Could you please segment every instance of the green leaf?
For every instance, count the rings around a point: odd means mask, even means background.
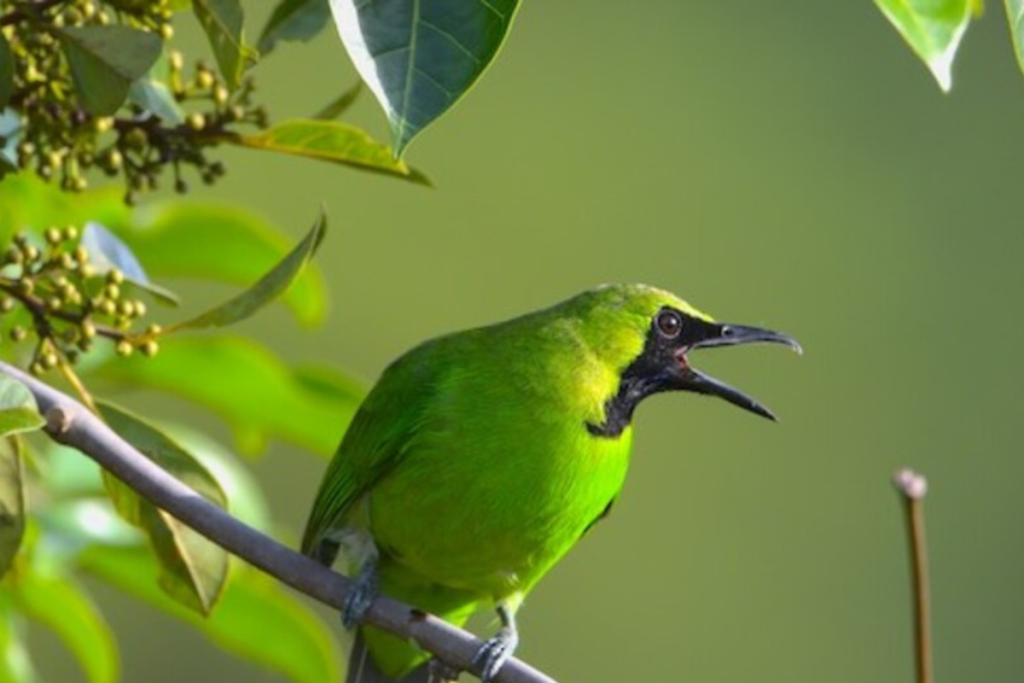
[[[25,530],[25,504],[21,442],[15,437],[0,438],[0,577],[4,576],[12,565],[21,545]]]
[[[282,260],[247,290],[226,302],[196,317],[168,328],[168,332],[179,329],[228,326],[247,318],[282,294],[290,285],[312,257],[323,239],[326,229],[326,216],[322,212],[304,239]]]
[[[162,48],[162,42],[156,34],[120,25],[69,27],[56,32],[64,48],[78,96],[85,108],[96,115],[112,115],[125,102],[132,81],[144,75],[158,58]]]
[[[34,668],[23,640],[24,626],[22,617],[15,609],[9,597],[0,593],[0,683],[34,683],[40,679]]]
[[[40,414],[33,395],[25,385],[6,375],[0,375],[0,436],[7,436],[18,433],[36,430],[45,425],[45,421]]]
[[[258,54],[252,48],[245,45],[243,23],[243,10],[240,0],[193,0],[193,12],[206,33],[223,77],[228,88],[234,90],[240,85],[244,71],[258,58]]]
[[[925,62],[943,91],[948,92],[952,85],[951,69],[957,49],[970,20],[971,0],[875,0],[878,7],[920,58]]]
[[[160,353],[149,359],[133,357],[112,360],[97,371],[101,376],[138,386],[148,386],[177,394],[206,407],[224,417],[239,437],[257,437],[240,440],[239,448],[246,454],[255,454],[267,437],[278,437],[305,447],[325,456],[333,453],[361,398],[361,394],[350,393],[351,384],[341,379],[322,380],[312,387],[305,378],[310,371],[297,372],[287,367],[266,348],[247,338],[226,335],[197,337],[169,337],[162,340]],[[338,377],[335,371],[324,369],[319,371],[321,377]]]
[[[183,276],[211,278],[237,285],[245,285],[258,278],[289,252],[291,240],[270,223],[250,212],[230,205],[175,200],[137,209],[129,225],[119,229],[119,233],[153,274],[165,276]],[[315,266],[303,270],[281,298],[303,324],[312,325],[321,322],[326,312],[326,294],[323,278]]]
[[[180,302],[174,293],[151,282],[138,259],[129,247],[115,235],[97,222],[91,221],[86,223],[79,244],[87,250],[90,261],[97,273],[103,274],[116,268],[121,271],[126,281],[150,293],[163,302],[175,306]]]
[[[1024,0],[1005,0],[1005,6],[1015,54],[1019,66],[1024,72]]]
[[[261,54],[265,55],[273,49],[278,41],[307,41],[316,35],[326,26],[330,13],[328,0],[282,0],[276,7],[263,30],[258,42],[258,48]]]
[[[247,567],[241,566],[233,572],[217,610],[205,619],[181,608],[152,587],[156,567],[148,554],[137,549],[96,547],[82,554],[81,561],[83,568],[126,591],[191,624],[225,650],[279,672],[298,683],[318,683],[341,680],[340,664],[333,633],[305,607],[283,590],[277,582]]]
[[[119,513],[129,522],[146,532],[161,565],[160,586],[179,602],[203,614],[208,614],[221,595],[228,570],[228,555],[226,551],[162,510],[154,506],[111,475],[104,473],[108,491]],[[102,417],[115,432],[164,469],[208,500],[222,507],[227,503],[224,493],[215,479],[193,456],[164,433],[137,417],[108,403],[99,404]]]
[[[4,35],[0,32],[0,109],[5,108],[13,93],[14,83],[14,58],[9,43]]]
[[[313,116],[314,119],[323,120],[333,120],[338,118],[353,105],[361,93],[363,85],[361,81],[357,81],[355,84]]]
[[[357,127],[339,122],[314,119],[293,119],[275,125],[254,135],[232,135],[225,137],[225,141],[245,147],[314,158],[399,177],[421,184],[430,185],[429,180],[425,176],[394,157],[387,146],[371,138],[368,133]]]
[[[82,588],[66,577],[45,576],[32,572],[19,574],[15,593],[18,604],[25,614],[49,627],[74,654],[85,671],[89,683],[114,683],[119,679],[120,664],[116,641],[104,619]]]
[[[165,83],[147,76],[134,80],[131,84],[128,97],[132,103],[151,113],[169,125],[181,125],[184,121],[184,113]]]
[[[390,122],[396,154],[400,155],[418,133],[456,103],[477,81],[495,57],[507,34],[519,5],[518,0],[402,0],[334,0],[331,4],[335,21],[346,48],[359,73],[378,99]]]
[[[225,494],[229,503],[229,512],[236,518],[252,527],[268,533],[271,527],[269,506],[264,496],[259,483],[250,469],[242,463],[236,455],[205,434],[183,425],[164,425],[167,432],[188,450],[214,477]]]

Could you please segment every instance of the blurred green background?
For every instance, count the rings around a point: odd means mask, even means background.
[[[782,417],[776,426],[721,403],[685,395],[660,396],[639,410],[631,480],[614,512],[531,595],[521,613],[522,657],[564,682],[610,683],[627,680],[840,682],[912,681],[908,581],[901,511],[888,476],[907,463],[927,473],[938,675],[942,681],[1020,681],[1024,614],[1022,363],[1024,84],[1015,66],[1001,7],[995,2],[965,38],[947,97],[870,2],[679,3],[656,0],[635,6],[568,0],[556,3],[526,2],[499,62],[463,103],[414,144],[406,158],[433,178],[434,190],[324,164],[238,150],[226,157],[230,172],[221,185],[195,193],[245,204],[300,235],[325,201],[332,229],[318,259],[328,278],[334,306],[326,327],[301,331],[280,308],[260,315],[247,328],[289,358],[325,360],[370,383],[390,360],[423,338],[532,311],[604,281],[643,281],[673,290],[720,319],[775,327],[799,337],[807,352],[801,359],[774,348],[753,348],[698,358],[696,363],[758,396]],[[221,653],[188,629],[97,584],[97,594],[121,638],[126,681],[282,680]],[[276,119],[314,112],[356,79],[333,29],[309,45],[284,45],[255,72]],[[255,468],[287,533],[298,535],[325,462],[279,443]],[[71,659],[40,633],[49,681],[81,680]],[[367,93],[351,116],[384,138],[384,119]],[[180,406],[138,398],[154,414],[195,419]],[[268,11],[249,2],[253,34]],[[189,27],[181,27],[185,42],[206,49]],[[216,299],[193,289],[192,301]]]

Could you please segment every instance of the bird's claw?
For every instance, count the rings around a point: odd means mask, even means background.
[[[474,665],[480,668],[480,679],[482,683],[491,683],[502,667],[513,655],[518,644],[518,635],[515,629],[504,627],[496,635],[486,641],[474,657]]]
[[[357,578],[351,591],[345,600],[341,617],[343,625],[346,629],[351,629],[359,625],[364,619],[368,611],[378,594],[378,585],[375,567],[368,567],[363,570]]]

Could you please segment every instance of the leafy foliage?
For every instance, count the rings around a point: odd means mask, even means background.
[[[138,416],[93,393],[95,388],[163,391],[221,416],[234,432],[238,452],[258,456],[272,439],[284,439],[324,457],[332,452],[363,395],[363,388],[331,367],[290,365],[256,340],[222,331],[279,299],[303,325],[318,324],[327,310],[323,279],[311,263],[326,230],[322,214],[296,246],[276,227],[242,209],[218,204],[165,200],[134,209],[136,202],[170,175],[176,193],[188,192],[190,172],[209,185],[228,172],[214,154],[223,145],[302,156],[429,186],[428,178],[398,157],[411,140],[466,93],[494,59],[510,27],[519,0],[448,0],[435,4],[383,1],[378,9],[338,0],[334,19],[361,74],[383,105],[391,123],[396,152],[350,122],[340,121],[360,92],[359,83],[308,117],[272,123],[252,80],[252,66],[283,43],[308,41],[330,22],[329,0],[282,0],[275,5],[254,49],[249,42],[242,0],[39,0],[0,0],[0,335],[7,341],[0,354],[37,375],[58,379],[135,448],[210,501],[262,529],[274,528],[261,492],[232,450],[193,430]],[[232,566],[226,552],[153,505],[80,454],[30,434],[45,424],[25,386],[0,376],[0,619],[0,683],[31,683],[38,679],[25,646],[25,622],[41,622],[77,657],[89,683],[115,682],[120,668],[116,639],[76,575],[83,570],[194,626],[222,647],[303,683],[340,679],[340,666],[331,630],[273,581],[248,567]],[[182,277],[227,283],[242,289],[223,303],[203,302],[199,316],[175,313],[181,299],[164,283]],[[215,68],[174,49],[175,12],[190,12],[207,36]],[[101,177],[119,178],[122,188],[88,189]]]
[[[0,183],[0,236],[17,236],[0,283],[12,298],[0,323],[23,338],[68,324],[79,334],[87,319],[72,304],[26,307],[24,314],[37,319],[34,325],[19,324],[25,277],[34,282],[31,296],[48,300],[47,287],[75,287],[83,305],[102,307],[102,299],[131,286],[141,297],[170,302],[170,291],[154,283],[147,274],[205,276],[232,282],[248,279],[248,287],[225,303],[178,324],[150,324],[141,333],[112,318],[105,333],[139,348],[161,341],[146,354],[82,353],[90,359],[72,370],[64,335],[40,337],[87,402],[96,406],[105,421],[144,454],[210,500],[266,528],[266,509],[254,484],[241,476],[232,456],[195,433],[183,441],[172,437],[162,426],[95,397],[85,388],[101,379],[127,385],[165,389],[222,413],[234,425],[247,454],[258,454],[272,436],[290,440],[329,454],[363,393],[357,385],[328,369],[292,368],[254,341],[233,335],[188,336],[190,327],[231,325],[281,297],[307,323],[321,318],[324,304],[322,283],[308,264],[324,235],[325,218],[319,217],[304,239],[292,248],[277,229],[241,211],[222,206],[169,203],[134,210],[109,191],[69,196],[23,175]],[[69,572],[80,566],[189,621],[226,648],[304,682],[337,677],[339,665],[329,630],[271,581],[249,569],[232,571],[226,552],[143,499],[112,475],[90,476],[95,467],[65,449],[45,448],[10,436],[43,425],[30,393],[18,383],[0,377],[0,464],[0,560],[18,580],[0,585],[0,600],[12,625],[24,616],[45,622],[81,661],[90,680],[107,681],[117,678],[116,645],[85,593]],[[23,444],[28,446],[43,475],[31,484],[48,490],[54,503],[39,513],[47,543],[25,543]],[[197,239],[207,243],[210,227],[222,229],[213,242],[247,257],[243,259],[191,259]],[[22,630],[13,625],[4,632],[10,657],[23,656]],[[68,594],[68,611],[61,616],[32,597]],[[85,221],[87,216],[102,218],[111,228],[90,221],[82,228],[53,228],[52,221]],[[37,351],[32,369],[43,374],[52,363]],[[123,553],[116,572],[101,561],[113,553]],[[280,630],[274,648],[264,645],[268,627]],[[112,515],[115,511],[142,534],[124,529]]]

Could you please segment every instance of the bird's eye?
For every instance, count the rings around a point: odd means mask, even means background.
[[[668,310],[660,312],[655,321],[658,329],[661,334],[668,338],[675,338],[680,334],[683,324],[680,314],[672,310]]]

